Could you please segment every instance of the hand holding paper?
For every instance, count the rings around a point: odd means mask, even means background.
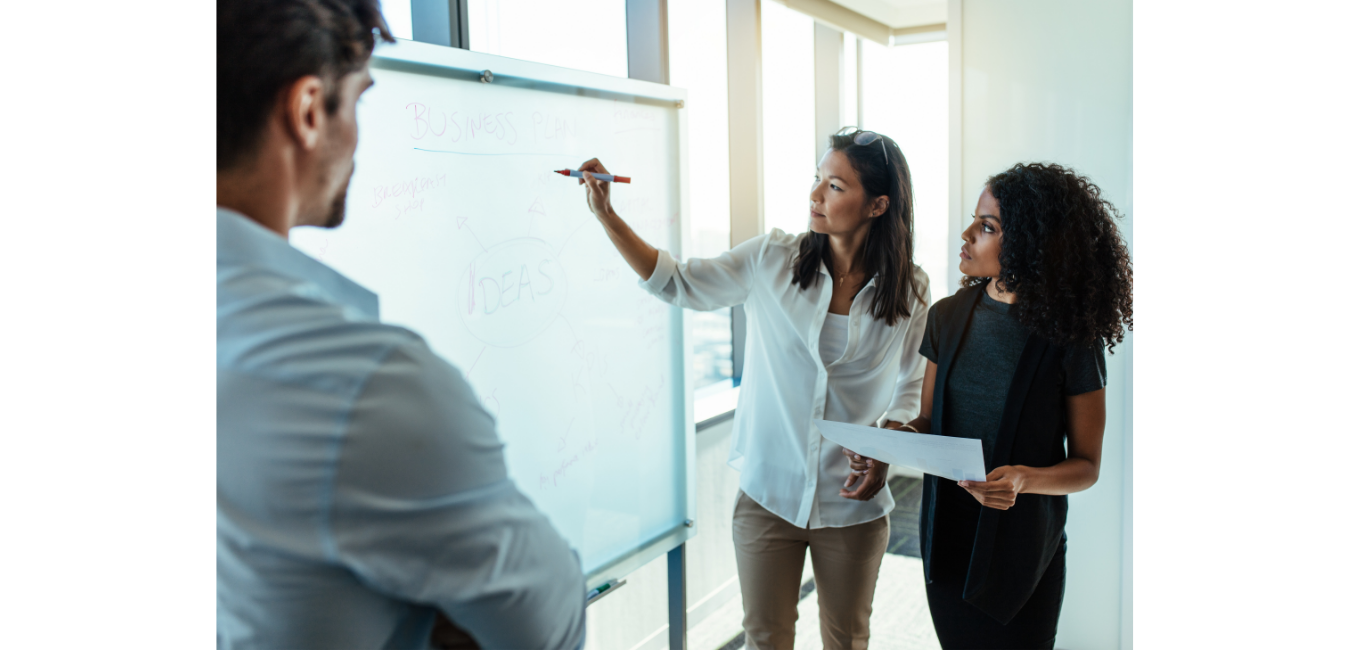
[[[886,463],[908,467],[930,474],[956,481],[984,481],[986,477],[984,469],[983,449],[980,440],[913,433],[816,419],[815,423],[824,437],[860,454]]]
[[[963,480],[957,484],[963,488],[983,506],[1005,511],[1014,505],[1017,495],[1025,491],[1026,479],[1026,468],[1018,466],[1003,466],[990,471],[985,482]]]
[[[840,497],[862,501],[869,501],[886,486],[886,477],[888,465],[880,460],[866,459],[856,460],[850,455],[850,464],[851,472],[839,493]]]

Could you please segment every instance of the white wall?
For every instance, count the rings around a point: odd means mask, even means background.
[[[1095,181],[1125,217],[1121,230],[1132,245],[1132,6],[1130,0],[1020,0],[951,0],[948,26],[952,57],[954,117],[952,147],[953,200],[950,254],[955,258],[961,229],[965,227],[986,179],[1020,161],[1052,161],[1069,166]],[[1057,647],[1078,649],[1131,647],[1131,523],[1132,351],[1129,339],[1108,358],[1108,417],[1099,483],[1088,491],[1070,496],[1068,578]],[[959,282],[959,273],[953,273],[948,283]]]

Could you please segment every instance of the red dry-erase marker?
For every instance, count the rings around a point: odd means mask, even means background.
[[[592,174],[597,180],[624,183],[632,183],[629,177],[600,173],[592,172]],[[583,178],[583,172],[576,170],[563,169],[565,170],[555,170],[555,172],[565,176]]]

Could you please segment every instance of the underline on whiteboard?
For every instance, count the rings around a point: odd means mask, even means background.
[[[577,154],[557,153],[533,153],[523,152],[501,153],[480,153],[444,150],[438,150],[419,148],[414,148],[414,150],[426,152],[476,156],[550,156],[576,158],[581,156]]]
[[[658,131],[661,129],[658,127],[636,127],[627,129],[615,131],[615,134],[644,130]]]

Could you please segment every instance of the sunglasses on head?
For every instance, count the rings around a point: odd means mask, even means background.
[[[885,163],[889,168],[889,161],[887,149],[881,135],[871,131],[860,130],[852,133],[852,142],[857,145],[862,146],[867,146],[875,142],[881,141]]]

